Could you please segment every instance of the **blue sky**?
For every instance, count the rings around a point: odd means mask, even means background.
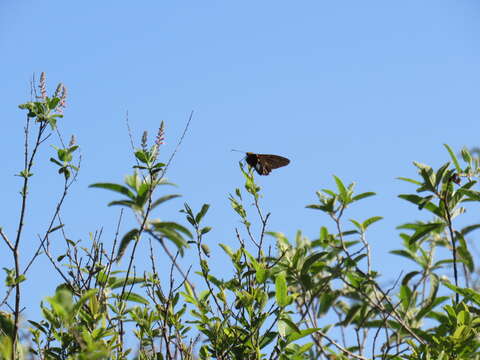
[[[347,214],[347,218],[365,219],[378,214],[386,219],[372,227],[368,237],[374,252],[373,266],[381,271],[388,282],[409,265],[387,252],[400,247],[397,225],[423,217],[416,208],[397,198],[397,194],[415,191],[411,186],[394,179],[399,176],[415,177],[412,160],[438,166],[449,160],[443,142],[455,148],[479,146],[480,8],[478,1],[377,1],[313,1],[291,2],[283,1],[81,2],[47,1],[1,2],[0,6],[1,100],[0,114],[3,124],[1,185],[3,201],[0,224],[13,239],[19,208],[20,178],[12,176],[22,167],[24,115],[16,106],[29,99],[29,82],[33,73],[46,72],[51,92],[60,81],[69,89],[69,105],[59,129],[66,138],[75,133],[82,152],[82,171],[68,198],[62,215],[71,239],[88,241],[88,234],[103,226],[104,242],[111,243],[120,209],[105,207],[116,195],[87,186],[96,182],[121,182],[133,164],[125,118],[126,111],[137,142],[145,129],[153,137],[162,119],[166,122],[166,143],[160,154],[167,160],[182,132],[191,110],[195,111],[192,123],[167,177],[179,187],[167,191],[184,194],[158,211],[157,216],[165,220],[184,221],[178,212],[185,200],[196,210],[205,202],[212,206],[204,222],[214,228],[206,240],[217,255],[219,268],[227,264],[216,244],[222,242],[236,247],[234,229],[240,225],[228,202],[228,194],[243,185],[237,162],[243,157],[230,148],[287,156],[292,164],[258,180],[264,191],[263,208],[272,212],[270,230],[283,232],[292,239],[298,228],[314,239],[321,225],[330,225],[327,218],[304,206],[316,201],[315,190],[334,187],[332,173],[348,182],[356,181],[358,191],[376,191],[378,196],[359,203]],[[40,153],[34,170],[23,251],[26,257],[38,243],[35,235],[45,228],[61,190],[61,180],[50,161],[52,149],[46,146]],[[51,293],[59,279],[44,259],[38,261],[29,275],[30,286],[25,290],[26,316],[38,314],[38,301]],[[121,229],[128,231],[133,223],[131,216]],[[146,258],[146,246],[137,256]],[[5,256],[1,266],[11,267]]]

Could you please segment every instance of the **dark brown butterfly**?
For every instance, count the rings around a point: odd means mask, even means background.
[[[268,175],[274,169],[288,165],[290,162],[290,160],[284,157],[276,155],[264,154],[257,154],[249,152],[246,152],[246,159],[247,164],[256,170],[259,175]]]

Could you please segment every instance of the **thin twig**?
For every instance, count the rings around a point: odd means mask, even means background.
[[[129,120],[129,114],[127,109],[126,114],[126,124],[130,141],[130,145],[131,145],[132,152],[135,152],[135,147],[133,137],[133,133],[130,127]],[[137,162],[138,164],[138,159]]]
[[[188,275],[185,273],[176,260],[177,259],[177,255],[174,256],[168,248],[165,243],[162,237],[160,237],[150,230],[145,231],[151,236],[157,240],[160,244],[165,252],[172,262],[172,264],[177,270],[188,284],[189,284],[195,294],[195,285],[188,280]]]
[[[191,121],[192,120],[194,111],[192,110],[190,114],[189,118],[182,134],[174,150],[166,164],[163,168],[160,178],[160,179],[164,178],[165,175],[167,170],[178,150],[183,141],[184,138],[189,128]]]
[[[13,245],[8,238],[5,233],[4,233],[2,228],[0,228],[0,236],[3,238],[7,245],[10,249],[12,251],[14,251],[14,247]]]
[[[454,271],[454,276],[455,286],[459,287],[458,286],[458,278],[457,261],[456,238],[453,228],[452,219],[449,207],[448,200],[448,190],[452,181],[450,177],[446,185],[444,197],[440,196],[440,198],[444,205],[445,210],[447,218],[447,224],[451,240],[452,248],[453,265]],[[458,304],[459,302],[459,295],[457,291],[455,294],[455,303]]]

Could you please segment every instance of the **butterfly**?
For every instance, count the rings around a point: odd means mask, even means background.
[[[268,175],[274,169],[288,165],[290,162],[290,160],[284,157],[276,155],[266,154],[258,154],[250,152],[246,152],[246,159],[247,164],[256,170],[259,175]]]

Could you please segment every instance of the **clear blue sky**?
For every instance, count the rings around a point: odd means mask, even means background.
[[[81,2],[59,1],[4,1],[0,2],[1,112],[3,135],[0,143],[2,200],[0,225],[13,238],[19,207],[20,178],[12,176],[21,169],[24,115],[16,106],[29,99],[29,81],[33,73],[46,72],[51,91],[59,81],[69,87],[69,104],[59,128],[66,137],[75,133],[83,155],[81,174],[65,205],[63,217],[70,238],[88,242],[88,234],[103,226],[105,243],[111,244],[119,209],[105,207],[116,195],[87,186],[97,181],[121,182],[133,163],[125,121],[126,110],[138,142],[143,130],[149,130],[152,138],[161,120],[166,120],[166,144],[160,151],[165,160],[174,148],[191,110],[195,111],[192,124],[167,176],[180,187],[168,191],[184,194],[182,200],[174,200],[155,214],[164,220],[184,221],[178,211],[185,200],[197,209],[205,202],[212,204],[205,222],[214,228],[206,240],[215,253],[219,264],[225,264],[216,244],[220,242],[235,246],[234,228],[240,225],[227,200],[228,194],[243,184],[237,165],[242,156],[230,148],[289,156],[292,164],[258,180],[264,191],[263,208],[272,212],[270,230],[283,232],[291,239],[299,228],[310,238],[316,238],[320,225],[330,225],[327,218],[303,206],[315,202],[315,190],[333,187],[332,173],[347,182],[356,181],[358,191],[376,191],[378,196],[359,203],[345,216],[362,220],[375,215],[385,216],[368,234],[374,253],[373,265],[384,274],[384,282],[394,278],[409,265],[386,252],[400,247],[396,226],[424,215],[395,196],[414,190],[411,186],[394,179],[399,176],[415,177],[414,160],[437,166],[449,160],[442,144],[447,142],[455,149],[480,145],[480,66],[480,4],[477,0],[453,1],[240,1],[203,1]],[[34,172],[23,252],[27,255],[39,243],[35,236],[46,228],[63,183],[50,162],[53,150],[46,147],[40,152]],[[46,260],[39,260],[28,276],[30,284],[25,291],[26,316],[38,314],[38,301],[51,293],[59,280]],[[128,231],[133,222],[130,216],[121,230]],[[12,267],[5,255],[0,266]],[[147,259],[144,246],[137,257]],[[1,253],[8,254],[2,243]]]

